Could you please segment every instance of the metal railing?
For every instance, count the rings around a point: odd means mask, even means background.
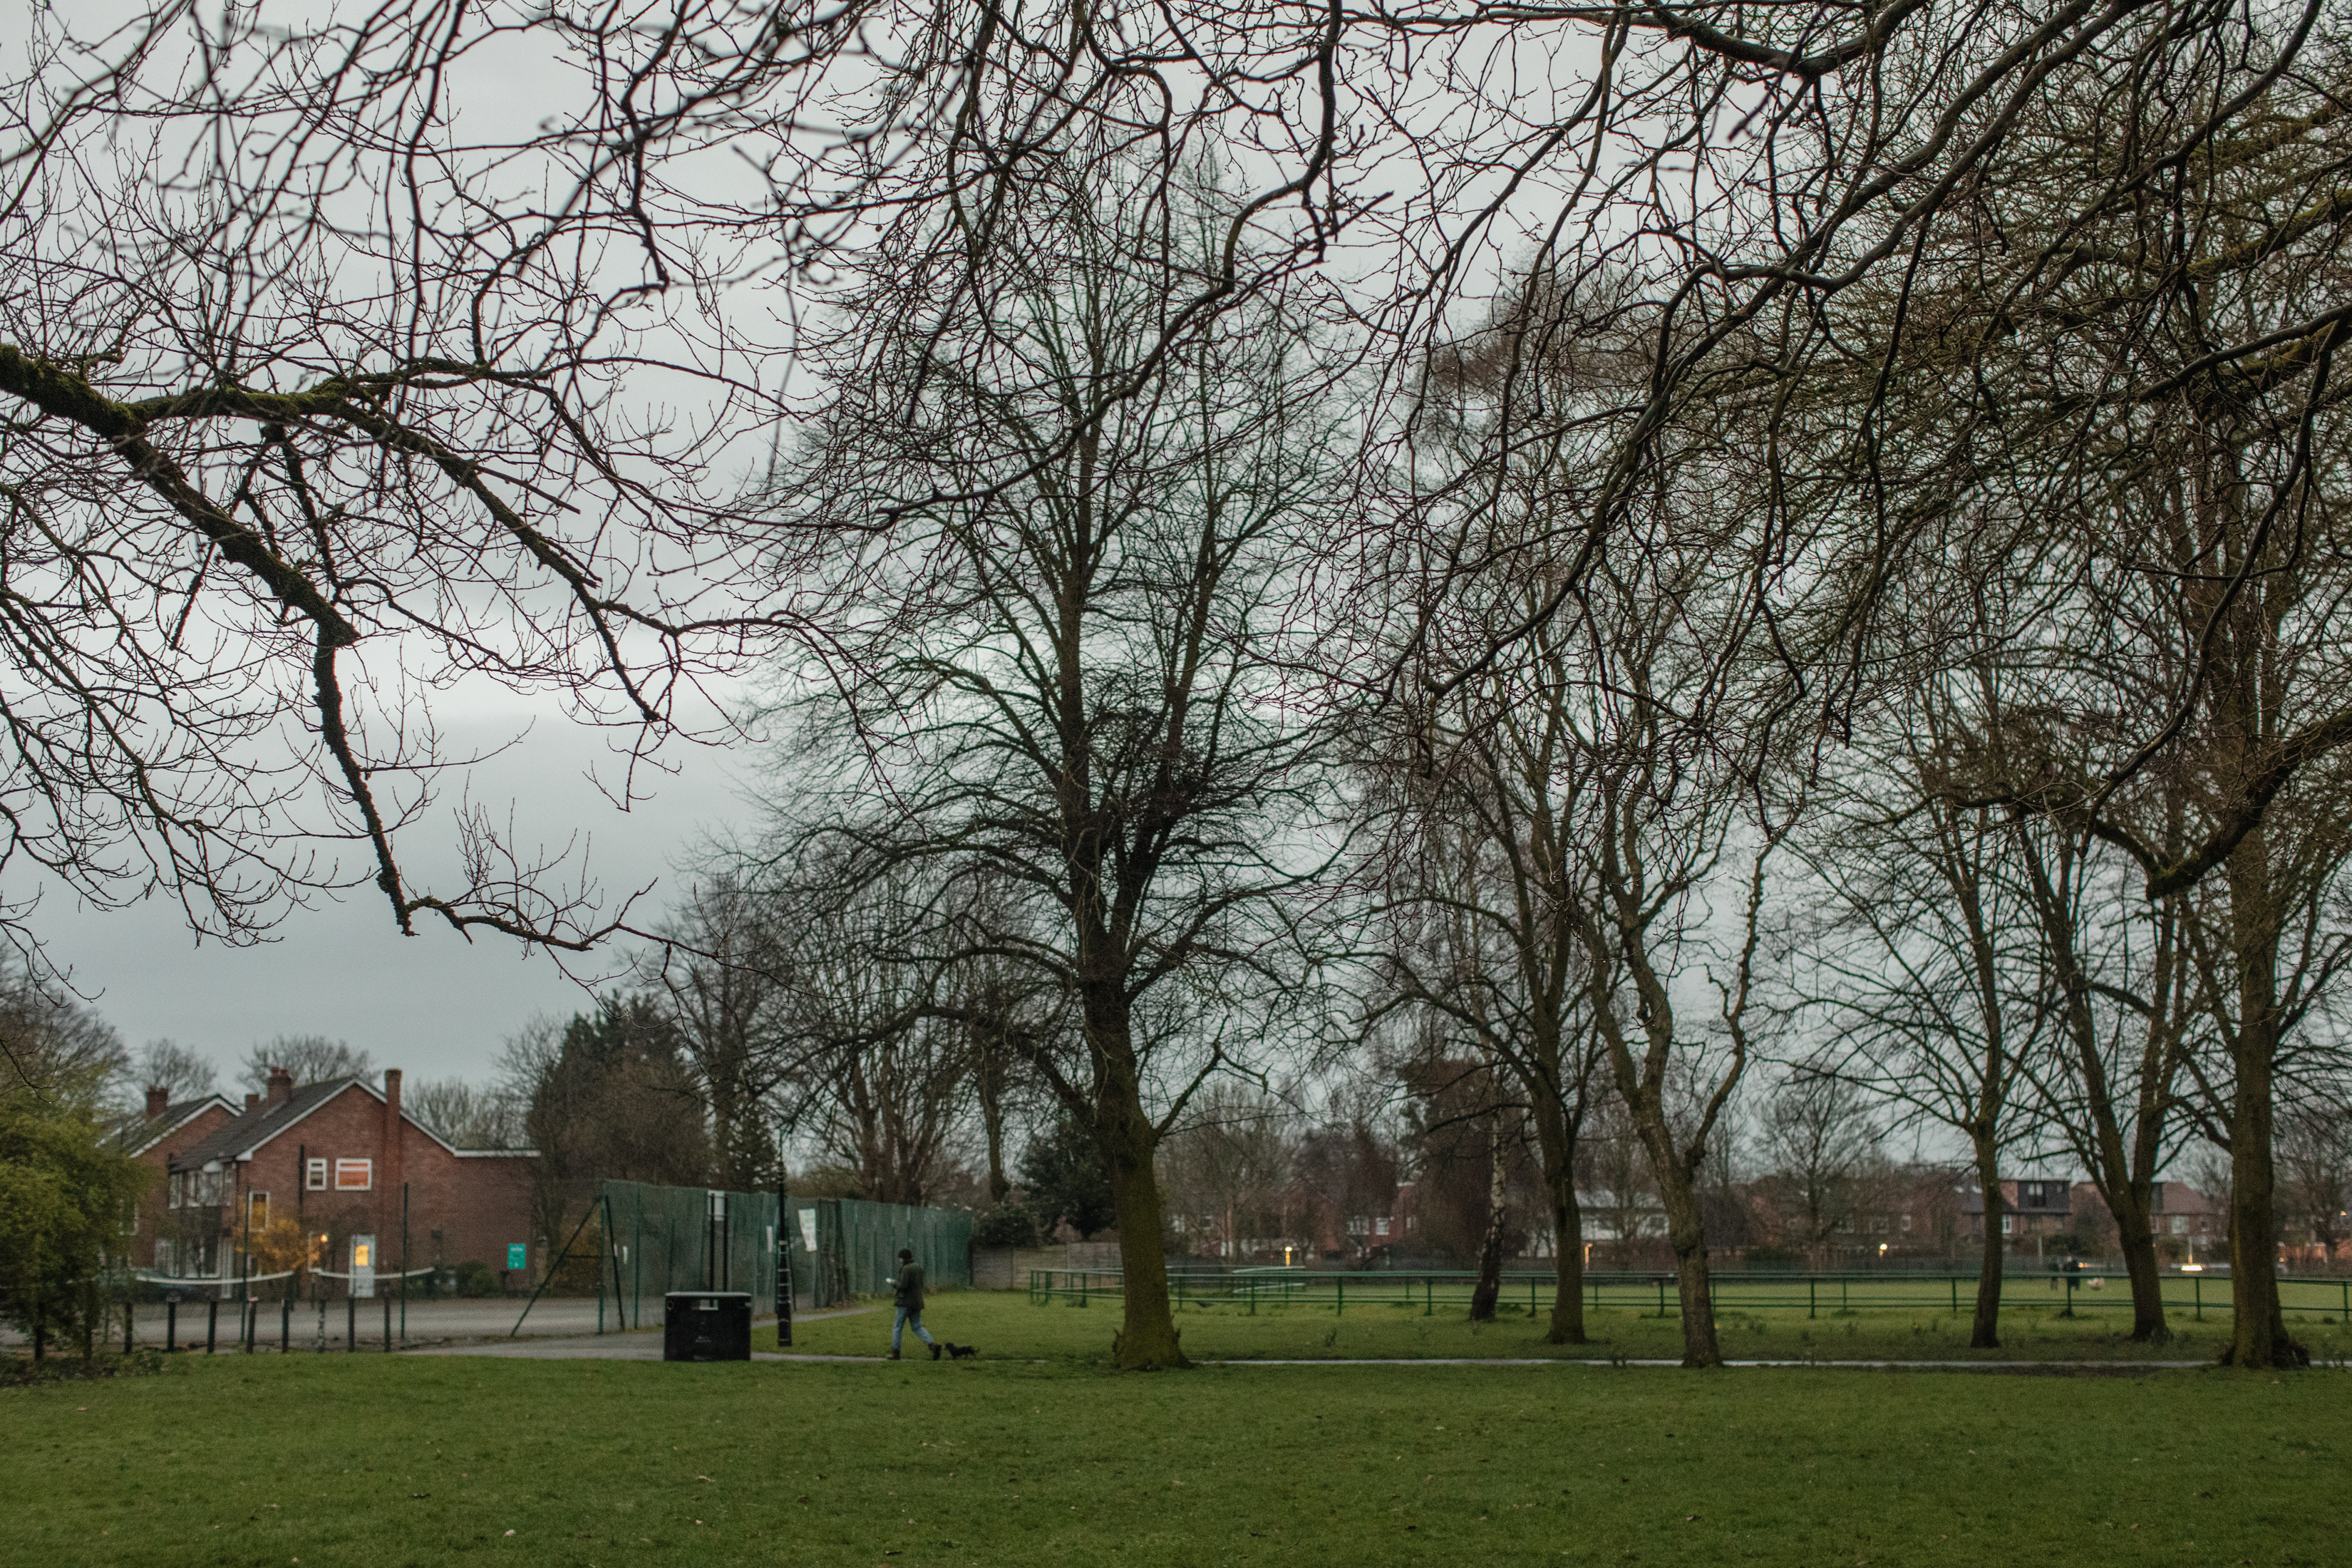
[[[1478,1276],[1473,1271],[1329,1271],[1275,1268],[1210,1273],[1171,1270],[1168,1294],[1178,1310],[1318,1310],[1343,1315],[1349,1306],[1412,1309],[1432,1317],[1440,1304],[1466,1310]],[[1932,1310],[1957,1316],[1974,1308],[1977,1274],[1800,1273],[1716,1271],[1710,1280],[1717,1314],[1802,1309],[1809,1319],[1889,1310]],[[2062,1315],[2085,1315],[2101,1309],[2129,1311],[2129,1278],[2120,1271],[2032,1272],[2005,1271],[2000,1290],[2003,1307],[2047,1305],[2057,1296]],[[1679,1316],[1676,1278],[1672,1272],[1589,1271],[1582,1293],[1589,1310],[1633,1309],[1645,1316]],[[1027,1292],[1033,1304],[1120,1300],[1125,1287],[1119,1269],[1031,1269]],[[2331,1313],[2352,1322],[2352,1277],[2281,1277],[2282,1307],[2285,1311]],[[2167,1308],[2187,1310],[2195,1320],[2231,1310],[2227,1275],[2163,1275],[2162,1293]],[[1554,1297],[1556,1277],[1549,1271],[1510,1271],[1503,1276],[1499,1304],[1540,1313]]]

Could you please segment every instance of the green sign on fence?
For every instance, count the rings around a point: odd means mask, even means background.
[[[511,1270],[520,1270],[527,1268],[527,1244],[509,1244],[507,1252],[507,1268]]]

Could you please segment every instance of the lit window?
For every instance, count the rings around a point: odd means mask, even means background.
[[[326,1158],[311,1158],[307,1163],[306,1181],[308,1189],[313,1191],[321,1191],[327,1189],[329,1163]]]
[[[363,1191],[372,1188],[373,1161],[368,1159],[339,1158],[334,1163],[334,1186],[337,1191]]]
[[[367,1240],[354,1241],[352,1248],[352,1264],[354,1268],[372,1268],[372,1246]]]

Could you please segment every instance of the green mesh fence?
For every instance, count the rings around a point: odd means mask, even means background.
[[[774,1312],[777,1197],[773,1192],[748,1194],[607,1180],[601,1184],[594,1225],[604,1232],[599,1294],[618,1297],[621,1327],[657,1326],[663,1320],[665,1293],[676,1290],[726,1289],[751,1292],[755,1316]]]
[[[911,1249],[933,1286],[971,1288],[971,1215],[964,1212],[841,1199],[788,1200],[795,1289],[817,1308],[830,1307],[856,1296],[886,1293],[896,1270],[898,1249]]]

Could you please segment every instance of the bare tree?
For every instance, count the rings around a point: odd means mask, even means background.
[[[1860,1089],[1837,1077],[1807,1072],[1800,1068],[1773,1088],[1759,1121],[1759,1157],[1765,1164],[1756,1186],[1775,1210],[1782,1233],[1795,1241],[1815,1268],[1831,1267],[1833,1238],[1842,1232],[1852,1232],[1881,1194],[1885,1162],[1881,1150],[1882,1129],[1871,1119],[1868,1102]]]
[[[766,1110],[787,1068],[784,1036],[790,961],[780,945],[787,940],[772,904],[732,869],[699,881],[659,929],[663,942],[648,951],[641,966],[647,987],[662,996],[693,1069],[709,1118],[718,1181],[732,1190],[756,1190],[772,1181],[778,1157],[776,1130]]]
[[[266,1091],[270,1072],[281,1068],[289,1072],[297,1087],[348,1077],[365,1076],[375,1070],[373,1053],[322,1035],[280,1035],[249,1048],[240,1062],[235,1082],[238,1087],[257,1092]]]
[[[168,1037],[148,1041],[131,1059],[126,1079],[134,1098],[140,1090],[161,1089],[174,1101],[215,1091],[217,1068],[212,1060]]]
[[[1322,807],[1328,725],[1289,698],[1312,625],[1288,614],[1323,553],[1331,416],[1297,326],[1273,310],[1206,328],[1154,363],[1163,319],[1222,262],[1231,212],[1205,178],[1163,207],[1150,168],[1073,158],[1057,180],[1025,192],[1026,237],[965,279],[921,249],[877,258],[866,286],[841,305],[852,329],[825,356],[828,400],[816,438],[790,480],[807,510],[786,514],[791,583],[838,631],[803,706],[812,759],[790,786],[807,804],[852,790],[884,811],[815,826],[842,848],[852,881],[913,868],[958,895],[985,880],[993,900],[965,899],[940,930],[942,956],[991,955],[1016,963],[1069,1017],[1030,1058],[1041,1085],[1099,1141],[1117,1196],[1127,1282],[1119,1365],[1183,1365],[1166,1294],[1154,1148],[1226,1058],[1265,1038],[1304,966],[1286,951],[1286,907],[1320,864],[1302,837]],[[1102,411],[1102,388],[1149,373],[1153,390]]]
[[[419,921],[572,951],[613,931],[619,918],[580,868],[534,847],[535,823],[459,796],[438,877],[422,878],[402,847],[434,816],[437,785],[473,759],[444,742],[429,699],[458,683],[505,686],[616,731],[625,797],[642,793],[634,763],[685,714],[711,724],[694,683],[777,619],[722,602],[730,552],[710,529],[739,479],[727,446],[778,407],[739,367],[742,318],[678,304],[727,268],[719,243],[645,181],[655,149],[602,145],[626,91],[561,68],[625,42],[589,44],[550,14],[507,34],[505,19],[409,4],[291,22],[240,8],[204,20],[176,0],[156,0],[81,36],[88,14],[47,6],[28,14],[21,76],[0,84],[0,458],[9,720],[0,769],[0,864],[30,866],[100,908],[164,896],[204,934],[247,942],[319,895],[368,888],[404,931]],[[449,129],[485,83],[474,50],[504,36],[544,66],[549,120],[477,141]]]
[[[1185,1123],[1171,1130],[1161,1142],[1158,1158],[1171,1209],[1196,1223],[1205,1220],[1222,1258],[1237,1263],[1249,1260],[1248,1241],[1287,1237],[1295,1215],[1286,1201],[1297,1174],[1298,1112],[1280,1098],[1248,1086],[1219,1083],[1194,1099]]]
[[[2352,1209],[2352,1111],[2315,1096],[2281,1114],[2277,1149],[2281,1174],[2281,1210],[2292,1225],[2304,1231],[2332,1269],[2347,1230]]]
[[[403,1085],[403,1110],[457,1148],[467,1150],[524,1148],[523,1128],[527,1103],[519,1101],[506,1088],[454,1078],[415,1080]]]

